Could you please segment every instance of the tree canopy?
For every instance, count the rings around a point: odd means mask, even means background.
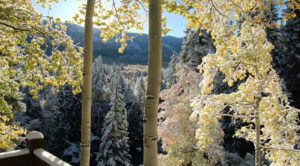
[[[197,30],[199,27],[208,31],[212,36],[215,41],[216,53],[210,54],[203,58],[203,62],[199,67],[203,76],[201,83],[201,93],[192,103],[194,110],[191,119],[198,122],[199,127],[196,131],[196,137],[200,150],[206,152],[212,164],[217,162],[213,157],[218,154],[217,147],[221,147],[223,138],[219,121],[223,116],[231,116],[237,119],[241,119],[249,125],[243,127],[236,132],[236,136],[244,138],[255,143],[256,149],[256,164],[260,166],[260,151],[264,152],[267,159],[271,161],[273,165],[296,165],[300,162],[299,153],[294,153],[293,146],[297,143],[298,139],[297,133],[300,127],[297,124],[298,110],[290,106],[286,93],[283,91],[281,82],[276,72],[272,67],[272,59],[271,52],[274,47],[267,39],[266,29],[274,26],[278,26],[276,22],[268,21],[265,16],[265,11],[271,11],[272,5],[284,5],[283,1],[267,0],[258,1],[254,0],[245,1],[235,0],[224,1],[222,0],[204,0],[202,1],[169,1],[164,5],[169,11],[177,13],[184,16],[188,23],[188,28]],[[215,84],[215,80],[218,73],[222,73],[224,76],[223,82],[227,83],[229,87],[238,86],[237,90],[231,93],[214,94],[213,91]],[[299,1],[291,0],[285,4],[293,10],[299,10],[300,6]],[[223,109],[230,109],[230,115],[224,115]],[[285,15],[285,19],[289,19],[295,15],[291,13]]]
[[[44,17],[35,11],[33,4],[30,0],[4,0],[0,2],[0,42],[0,64],[1,68],[0,75],[0,96],[1,126],[1,150],[5,150],[14,144],[10,141],[17,139],[17,136],[23,133],[11,120],[13,118],[11,100],[22,99],[21,88],[29,88],[32,96],[36,99],[38,98],[38,92],[46,86],[52,86],[58,89],[61,85],[68,84],[74,88],[75,93],[80,91],[82,60],[82,49],[76,46],[71,39],[66,33],[65,25],[61,23],[59,19],[54,19],[50,17]]]

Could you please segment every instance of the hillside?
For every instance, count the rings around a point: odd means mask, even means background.
[[[140,35],[136,33],[130,33],[131,36],[135,36],[132,42],[128,42],[128,46],[123,54],[118,53],[119,44],[115,43],[113,38],[106,43],[103,43],[100,38],[100,32],[98,29],[94,29],[94,56],[96,57],[102,55],[104,62],[109,63],[113,63],[136,64],[147,64],[148,46],[148,35],[144,34]],[[166,36],[162,38],[163,42],[163,65],[166,66],[170,59],[171,55],[173,51],[178,52],[181,50],[182,38],[178,38],[170,36]],[[79,43],[80,46],[83,46],[84,32],[84,28],[81,26],[73,24],[67,24],[68,28],[67,33],[71,36],[75,43]]]

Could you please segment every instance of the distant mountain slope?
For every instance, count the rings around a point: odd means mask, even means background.
[[[136,64],[147,64],[148,48],[147,50],[148,44],[148,35],[140,35],[136,33],[130,33],[131,36],[135,36],[132,42],[128,42],[128,46],[123,54],[118,53],[119,44],[115,44],[114,39],[112,39],[106,43],[102,42],[99,36],[101,32],[97,29],[94,29],[94,56],[96,57],[102,54],[103,60],[107,63],[113,63]],[[170,36],[166,36],[162,38],[163,42],[163,64],[165,65],[169,62],[171,55],[173,51],[178,52],[181,50],[182,38],[178,38]],[[67,33],[71,36],[75,43],[79,43],[82,47],[83,45],[84,35],[84,31],[83,27],[78,25],[72,24],[67,24],[68,28]]]

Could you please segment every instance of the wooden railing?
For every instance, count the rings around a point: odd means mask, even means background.
[[[12,151],[8,152],[0,153],[0,166],[71,166],[71,165],[61,160],[55,156],[48,152],[43,149],[43,147],[44,137],[42,133],[35,131],[29,133],[26,137],[26,144],[27,148],[20,150]]]

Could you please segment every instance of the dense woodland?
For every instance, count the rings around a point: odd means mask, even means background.
[[[147,120],[144,109],[149,109],[149,82],[151,63],[147,58],[151,58],[151,50],[147,50],[147,45],[151,45],[151,37],[155,33],[166,33],[165,18],[161,19],[161,31],[153,31],[148,35],[140,35],[129,32],[131,28],[143,29],[138,11],[149,7],[148,1],[130,1],[119,1],[113,9],[108,9],[96,1],[94,24],[99,27],[94,30],[92,67],[91,136],[90,165],[99,166],[145,165],[178,166],[253,166],[269,165],[280,166],[290,165],[295,166],[300,165],[300,43],[300,0],[256,0],[242,1],[238,0],[168,1],[151,1],[150,5],[156,2],[166,11],[182,15],[187,21],[187,28],[183,39],[169,36],[162,37],[161,50],[161,74],[157,80],[161,83],[158,88],[159,96],[153,98],[157,99],[157,135],[154,142],[157,146],[157,161],[145,160],[145,133],[143,129]],[[0,153],[25,147],[24,137],[28,131],[41,131],[45,137],[45,149],[72,165],[82,165],[80,157],[82,108],[84,87],[83,64],[87,55],[83,39],[85,35],[84,28],[75,23],[82,24],[88,7],[84,5],[74,17],[74,24],[64,23],[58,19],[42,16],[36,12],[31,1],[13,0],[0,0]],[[48,0],[36,1],[46,6],[54,1]],[[111,18],[110,24],[104,21]],[[124,14],[133,11],[128,15]]]

